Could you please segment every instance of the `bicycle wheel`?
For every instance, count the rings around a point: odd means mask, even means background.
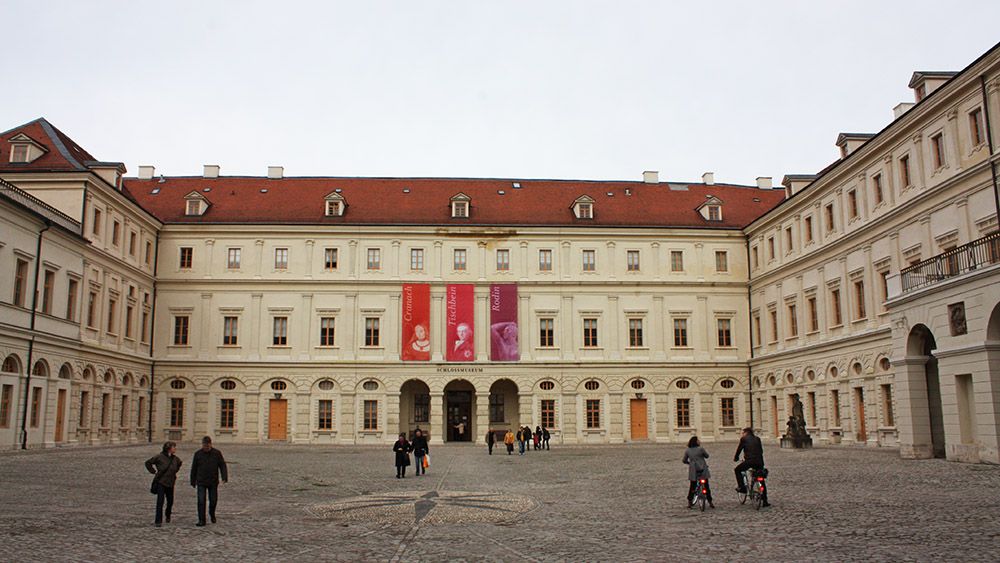
[[[745,504],[747,500],[748,496],[747,478],[745,472],[742,476],[743,492],[737,489],[737,494],[740,504]]]
[[[700,511],[704,512],[706,508],[707,500],[706,496],[703,494],[699,493],[698,500],[698,502],[700,506]]]
[[[759,511],[762,505],[763,501],[763,496],[760,489],[760,484],[756,481],[753,486],[753,502],[755,509]]]

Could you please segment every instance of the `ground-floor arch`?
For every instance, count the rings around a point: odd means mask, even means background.
[[[445,387],[443,396],[445,417],[445,441],[452,442],[471,442],[478,433],[477,425],[475,420],[476,406],[476,390],[472,383],[463,379],[450,381]]]
[[[399,408],[399,432],[407,434],[408,438],[412,438],[414,432],[417,428],[421,429],[423,435],[429,439],[430,425],[431,396],[429,386],[424,381],[417,379],[410,379],[403,383],[400,389]]]

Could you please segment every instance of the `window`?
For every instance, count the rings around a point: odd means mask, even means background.
[[[589,429],[595,429],[600,428],[600,399],[586,399],[586,427]]]
[[[381,257],[379,248],[368,248],[367,251],[367,269],[375,271],[381,269]]]
[[[94,208],[93,215],[92,234],[99,236],[101,232],[101,228],[102,214],[101,210]]]
[[[539,320],[540,334],[539,347],[554,347],[554,318],[543,318]]]
[[[220,383],[220,387],[224,390],[231,391],[236,388],[236,382],[232,380],[225,380]]]
[[[753,268],[756,270],[759,266],[759,259],[758,248],[754,247],[750,250],[752,250],[752,260]]]
[[[96,329],[96,312],[98,295],[96,292],[90,291],[88,299],[87,324],[88,328]]]
[[[833,326],[840,326],[842,323],[842,315],[839,289],[831,289],[831,302]]]
[[[335,317],[323,317],[320,321],[320,346],[335,346]]]
[[[465,271],[467,268],[467,249],[455,249],[453,255],[453,263],[455,271]]]
[[[134,257],[136,256],[137,246],[137,234],[134,232],[130,232],[129,237],[129,254]]]
[[[137,402],[137,427],[142,428],[145,426],[146,419],[145,414],[145,398],[140,396]]]
[[[597,318],[585,318],[583,321],[583,343],[584,347],[598,347]]]
[[[151,265],[152,261],[152,242],[147,241],[145,245],[144,261],[147,265]]]
[[[180,247],[179,268],[182,269],[188,269],[192,268],[193,247]]]
[[[414,394],[414,422],[419,423],[429,423],[430,409],[430,394]]]
[[[834,213],[834,208],[832,203],[825,205],[826,229],[826,233],[831,233],[835,230]]]
[[[628,250],[627,253],[627,271],[640,271],[640,251],[636,250]]]
[[[39,424],[39,416],[41,408],[42,387],[33,387],[32,390],[30,424],[31,428],[37,428]]]
[[[632,347],[643,347],[643,319],[629,319],[628,324],[629,346]]]
[[[421,248],[413,248],[410,252],[410,269],[413,271],[422,271],[424,268],[424,250]]]
[[[182,427],[184,420],[184,399],[182,398],[172,397],[174,398],[170,398],[170,415],[169,426],[174,427]]]
[[[468,207],[468,202],[460,201],[454,201],[453,204],[453,218],[466,218],[469,216]]]
[[[865,295],[864,280],[856,280],[854,284],[856,307],[855,311],[857,320],[866,318]]]
[[[127,428],[129,419],[129,397],[130,396],[126,395],[121,396],[120,415],[119,426],[122,428]]]
[[[42,312],[46,314],[51,314],[52,302],[55,277],[55,273],[50,270],[45,270],[44,275],[42,301]]]
[[[287,389],[287,383],[283,381],[277,380],[279,381],[273,381],[270,386],[273,391],[283,391]]]
[[[789,254],[794,250],[793,237],[793,232],[791,226],[785,228],[785,243],[786,245],[785,250],[785,254]]]
[[[510,271],[510,253],[509,249],[498,249],[496,252],[496,267],[497,271]]]
[[[14,144],[12,148],[10,162],[17,163],[25,163],[29,162],[29,148],[27,144],[20,143],[22,144]]]
[[[894,418],[891,384],[883,384],[881,386],[883,407],[884,419],[884,424],[888,427],[895,427]]]
[[[761,343],[761,322],[759,314],[755,314],[753,318],[754,332],[754,340],[758,347]]]
[[[76,321],[77,298],[79,285],[77,280],[69,279],[68,286],[67,307],[65,316],[68,321]]]
[[[841,428],[840,403],[839,390],[831,390],[830,413],[829,414],[830,418],[829,425],[834,428]]]
[[[969,113],[970,135],[973,146],[977,146],[985,142],[985,138],[983,120],[983,116],[981,108],[978,108]]]
[[[676,420],[678,428],[688,428],[691,426],[690,399],[684,398],[676,399]]]
[[[375,400],[364,400],[363,417],[363,430],[378,430],[378,402]]]
[[[235,427],[235,399],[229,398],[220,399],[220,428],[227,429],[231,429]]]
[[[589,380],[584,384],[584,388],[589,391],[597,391],[600,387],[600,383],[596,380]]]
[[[239,269],[241,266],[241,248],[228,248],[227,264],[227,268],[232,269]]]
[[[717,319],[718,347],[732,347],[731,319]]]
[[[277,270],[286,270],[288,267],[288,248],[276,248],[275,251],[274,268]]]
[[[328,200],[326,203],[326,216],[340,216],[342,203],[339,201],[334,201]]]
[[[555,399],[542,399],[540,407],[541,419],[542,428],[555,428]]]
[[[681,272],[684,270],[683,255],[683,251],[671,251],[671,272]]]
[[[540,249],[539,252],[539,271],[552,271],[552,250],[548,249]]]
[[[673,319],[674,343],[674,347],[688,347],[688,332],[687,319]]]
[[[13,387],[12,385],[3,385],[0,391],[0,428],[9,428],[12,409],[11,408],[12,403]],[[80,426],[83,426],[82,421]]]
[[[809,328],[810,332],[817,332],[819,329],[819,323],[816,297],[809,297],[807,300],[807,306],[809,317]]]
[[[116,324],[117,316],[117,300],[112,298],[113,299],[109,299],[108,309],[107,326],[106,331],[111,334],[117,334],[117,328]]]
[[[588,203],[581,203],[578,205],[579,213],[579,218],[584,219],[589,219],[593,218],[593,209],[592,204]]]
[[[774,260],[776,255],[774,238],[770,236],[767,240],[768,250],[768,261]]]
[[[325,248],[324,251],[324,270],[336,270],[338,267],[338,248]]]
[[[186,201],[186,215],[199,215],[201,208],[201,202],[196,199],[191,199]]]
[[[848,203],[849,215],[852,220],[857,218],[859,214],[857,194],[856,190],[849,190],[847,196],[848,194]]]
[[[174,337],[173,342],[175,346],[188,346],[189,326],[189,316],[176,316],[174,320]]]
[[[179,379],[175,379],[170,382],[170,388],[176,390],[181,390],[186,388],[186,382]]]
[[[715,260],[716,272],[722,273],[728,272],[728,255],[727,251],[715,251]]]
[[[141,318],[141,343],[148,343],[148,328],[149,312],[143,310]]]
[[[544,381],[539,384],[540,389],[546,391],[550,391],[554,389],[555,385],[553,381]]]
[[[27,280],[28,266],[27,260],[17,259],[16,262],[14,284],[13,302],[16,306],[25,307],[25,300]]]
[[[810,216],[804,219],[805,241],[807,245],[813,241],[813,224],[812,217]]]
[[[904,189],[911,186],[911,182],[909,160],[909,155],[905,155],[899,158],[899,167],[900,171],[901,183]]]
[[[882,182],[882,178],[881,174],[875,174],[872,179],[874,198],[876,206],[880,204],[884,201],[884,192]]]
[[[115,247],[120,245],[120,234],[121,228],[119,221],[115,220],[113,221],[112,236],[112,243]]]
[[[725,379],[720,382],[720,386],[725,389],[731,389],[735,387],[735,381],[731,379]]]
[[[794,304],[789,304],[787,307],[788,321],[789,337],[798,337],[797,312],[797,306]]]
[[[708,206],[708,217],[710,221],[721,221],[721,206]]]
[[[288,327],[288,317],[274,317],[273,322],[273,338],[272,342],[273,346],[288,346],[288,341],[287,335]]]
[[[630,381],[630,387],[636,390],[641,390],[645,388],[646,384],[643,380],[637,379]]]
[[[109,393],[102,394],[101,409],[101,428],[109,428],[110,426],[111,394]]]
[[[590,271],[592,272],[596,270],[596,254],[594,250],[583,250],[582,255],[582,261],[583,259],[582,267],[583,271]]]
[[[333,430],[333,400],[328,399],[318,400],[318,430]]]
[[[380,318],[370,317],[365,319],[365,346],[370,347],[376,347],[380,345],[379,333],[380,331]]]
[[[932,158],[933,168],[935,170],[942,168],[945,164],[945,160],[943,140],[943,134],[939,133],[931,137]]]
[[[224,319],[224,326],[223,345],[228,346],[236,346],[238,342],[238,317],[234,316],[226,316]]]
[[[881,284],[881,292],[882,310],[885,311],[886,310],[885,303],[888,299],[888,277],[890,273],[888,269],[879,273]]]
[[[727,427],[732,427],[736,426],[735,415],[735,399],[731,397],[724,397],[720,399],[721,421],[722,426]]]
[[[491,393],[489,396],[489,412],[490,422],[503,423],[505,420],[505,396],[501,393]]]
[[[769,342],[773,343],[777,342],[778,338],[778,325],[777,312],[774,308],[769,311],[770,331],[770,337]]]
[[[133,320],[134,310],[133,306],[127,304],[126,308],[125,325],[125,337],[131,339],[133,338]]]

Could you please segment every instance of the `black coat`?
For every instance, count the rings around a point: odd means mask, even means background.
[[[214,448],[207,451],[200,449],[194,454],[190,477],[192,486],[196,485],[202,485],[209,486],[218,484],[220,472],[223,483],[228,480],[228,473],[226,463],[221,452]]]
[[[395,466],[398,467],[409,466],[410,464],[409,452],[413,449],[410,443],[404,439],[400,439],[395,442],[393,446],[393,450],[395,453]]]
[[[150,473],[155,475],[155,480],[162,486],[170,488],[174,487],[177,474],[182,464],[180,459],[177,455],[170,456],[164,453],[160,453],[145,462],[145,467]]]
[[[744,455],[746,462],[752,466],[764,467],[763,450],[760,438],[754,435],[749,435],[741,439],[738,448],[734,456],[734,461],[739,461],[739,457],[742,451]]]
[[[550,434],[548,429],[543,429],[543,436],[542,434],[543,441],[548,441],[550,438]]]
[[[424,436],[414,438],[411,444],[411,448],[415,456],[420,457],[424,456],[429,452],[429,448],[427,440]]]
[[[486,442],[489,444],[494,444],[496,441],[496,437],[493,431],[489,431],[486,436]]]

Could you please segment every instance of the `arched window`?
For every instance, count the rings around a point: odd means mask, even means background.
[[[14,373],[19,373],[20,371],[19,362],[16,356],[10,355],[5,358],[2,365],[0,368],[3,372]]]
[[[370,381],[365,381],[363,385],[363,389],[367,391],[376,391],[379,387],[379,383],[373,380],[368,380]]]
[[[228,390],[226,391],[232,390],[236,388],[236,382],[232,380],[225,380],[221,382],[220,387],[224,390]]]
[[[540,389],[545,391],[549,391],[553,390],[555,386],[554,382],[550,381],[542,381],[539,385]]]
[[[631,387],[636,390],[640,390],[644,388],[645,386],[645,382],[641,380],[636,379],[631,382]]]
[[[186,382],[182,380],[176,379],[170,382],[170,388],[176,390],[181,390],[186,388]]]
[[[320,381],[318,386],[320,390],[325,391],[331,391],[334,387],[334,382],[330,380],[324,380]]]
[[[675,384],[676,388],[681,389],[688,389],[690,386],[690,381],[681,379],[683,380],[678,380]]]
[[[282,391],[286,389],[287,389],[287,384],[283,381],[275,381],[271,383],[271,389],[275,391]]]
[[[584,385],[585,389],[589,391],[594,391],[599,389],[600,385],[599,381],[593,380],[588,380]]]
[[[46,364],[42,361],[36,362],[32,371],[32,375],[42,377],[46,377],[48,374],[48,370]]]
[[[725,379],[720,382],[720,386],[725,389],[732,389],[735,385],[735,381],[731,379]]]

